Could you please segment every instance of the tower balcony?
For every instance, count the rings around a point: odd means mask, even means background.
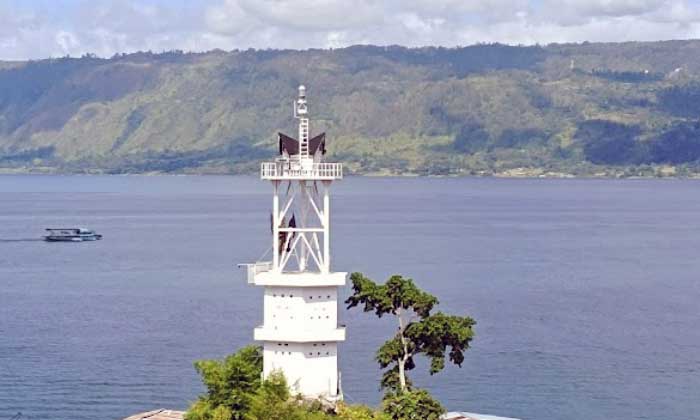
[[[264,262],[246,263],[242,264],[238,264],[238,268],[246,268],[246,278],[248,284],[255,284],[255,279],[257,275],[271,270],[273,266],[272,261],[262,261]]]
[[[247,283],[258,286],[303,287],[318,287],[343,286],[346,284],[347,272],[331,272],[327,273],[315,272],[295,272],[277,271],[272,269],[272,262],[267,261],[248,264],[238,264],[239,268],[246,268],[246,273]]]
[[[278,159],[273,162],[265,162],[261,163],[261,179],[268,180],[338,180],[343,178],[343,170],[342,163],[315,162],[311,158],[307,159]]]
[[[334,342],[345,341],[346,335],[345,326],[340,326],[334,329],[326,330],[311,330],[296,328],[273,329],[263,325],[254,329],[254,340],[259,341],[271,341],[297,343],[322,342]]]

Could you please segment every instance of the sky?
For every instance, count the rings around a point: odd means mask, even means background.
[[[700,38],[700,0],[319,0],[0,0],[0,60],[18,60],[80,55],[92,53],[106,58],[121,52],[178,50],[189,51],[277,48],[333,48],[359,44],[421,46],[435,45],[451,47],[487,42],[514,44],[597,41],[616,42]]]

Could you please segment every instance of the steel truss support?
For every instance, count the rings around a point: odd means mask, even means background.
[[[274,190],[272,219],[274,243],[273,262],[273,269],[279,272],[288,271],[316,271],[324,273],[328,273],[330,269],[330,246],[329,242],[330,222],[329,182],[312,180],[273,181]],[[295,226],[290,226],[293,217]],[[279,239],[283,238],[284,243]]]

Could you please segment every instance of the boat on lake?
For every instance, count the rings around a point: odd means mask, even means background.
[[[73,242],[94,241],[102,239],[102,235],[94,232],[93,230],[81,228],[48,228],[45,230],[49,233],[43,237],[45,241],[54,242]]]

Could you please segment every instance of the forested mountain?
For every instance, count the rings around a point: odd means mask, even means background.
[[[295,134],[295,122],[291,117],[291,104],[299,84],[307,85],[312,119],[312,133],[328,131],[330,158],[346,162],[351,173],[520,175],[557,174],[596,175],[685,175],[700,172],[700,40],[644,43],[600,44],[593,43],[540,46],[477,45],[463,48],[418,48],[359,46],[329,50],[256,50],[186,54],[179,52],[127,54],[105,59],[92,56],[0,63],[0,169],[7,171],[124,172],[173,172],[230,173],[254,171],[259,160],[274,156],[277,130]]]

